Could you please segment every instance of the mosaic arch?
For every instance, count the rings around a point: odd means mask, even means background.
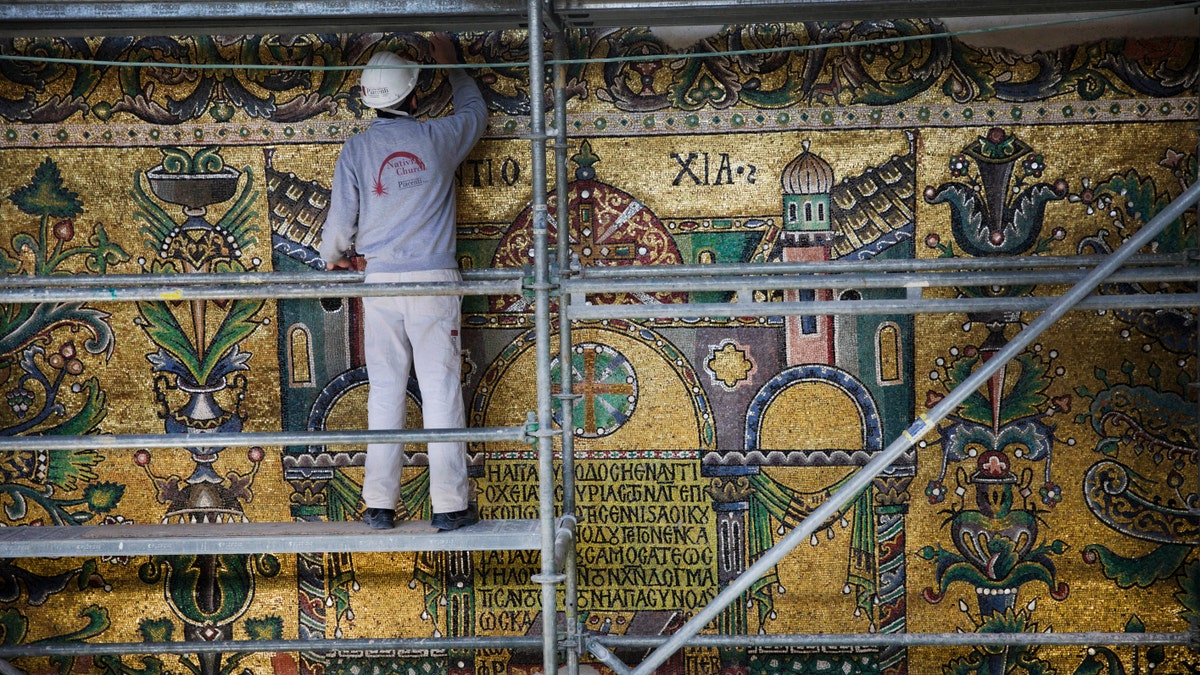
[[[620,449],[649,427],[658,427],[659,449],[691,451],[715,447],[714,421],[709,401],[694,369],[678,348],[657,332],[629,322],[616,320],[579,324],[572,330],[574,386],[581,399],[576,405],[576,445],[580,451]],[[483,373],[469,412],[471,426],[492,426],[523,423],[525,412],[535,406],[534,331],[529,331],[515,338]],[[556,337],[551,344],[552,354],[558,354]],[[562,367],[556,355],[551,369]],[[645,396],[646,390],[654,392],[653,400]],[[597,426],[595,419],[608,420]]]
[[[328,383],[320,392],[309,414],[307,429],[313,431],[365,428],[365,403],[369,387],[366,367],[358,367],[343,373]],[[420,418],[421,395],[417,380],[410,376],[407,386],[407,428],[420,428]],[[310,446],[310,452],[320,452],[324,450],[324,446]]]
[[[818,364],[809,364],[791,368],[776,375],[760,390],[751,403],[746,418],[746,451],[821,450],[858,459],[864,452],[869,455],[883,449],[882,429],[875,403],[869,392],[856,378],[836,367]],[[803,436],[807,431],[813,440],[798,439],[794,442],[781,433],[784,429],[796,436]],[[832,425],[831,420],[843,420]]]

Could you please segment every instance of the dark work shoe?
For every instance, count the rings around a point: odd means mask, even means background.
[[[478,522],[479,518],[477,509],[475,505],[471,505],[466,509],[454,512],[440,513],[434,513],[430,524],[436,529],[440,531],[454,530],[460,528],[469,526]]]
[[[373,529],[390,529],[394,527],[395,511],[390,509],[370,508],[366,508],[361,520]]]

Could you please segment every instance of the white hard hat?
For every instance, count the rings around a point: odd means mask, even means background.
[[[361,99],[364,105],[374,109],[388,108],[404,100],[415,88],[419,74],[415,63],[403,58],[392,52],[385,51],[374,54],[366,65],[373,66],[363,70],[361,78]]]

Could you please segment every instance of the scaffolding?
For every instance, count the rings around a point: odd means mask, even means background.
[[[546,130],[544,39],[542,30],[529,30],[530,134],[533,186],[531,204],[534,241],[533,270],[467,270],[457,284],[364,284],[361,272],[321,275],[279,273],[6,277],[0,280],[0,303],[355,297],[371,295],[482,295],[533,294],[537,390],[536,407],[522,426],[432,430],[291,432],[206,434],[205,445],[230,447],[449,441],[530,443],[536,449],[539,503],[537,520],[486,520],[466,530],[436,534],[414,522],[386,532],[368,532],[361,523],[323,522],[164,525],[12,527],[0,529],[0,557],[124,555],[197,555],[316,552],[538,550],[542,567],[531,580],[540,585],[543,629],[540,637],[498,636],[300,640],[221,640],[209,642],[0,645],[0,659],[43,656],[257,652],[330,652],[349,649],[541,649],[544,672],[578,673],[582,655],[590,655],[620,675],[648,675],[684,647],[745,648],[755,646],[848,647],[1087,645],[1197,645],[1195,633],[957,633],[700,635],[714,618],[843,508],[1003,366],[1069,311],[1151,307],[1200,308],[1200,293],[1093,294],[1103,281],[1200,284],[1194,255],[1138,255],[1167,226],[1200,201],[1200,182],[1192,185],[1111,254],[1105,256],[804,262],[631,268],[580,267],[572,258],[568,237],[559,237],[554,252],[548,244],[547,151],[553,148],[558,195],[568,194],[564,24],[539,0],[529,0],[524,10],[529,26],[547,26],[553,38],[553,135]],[[965,312],[1041,312],[1037,318],[847,480],[832,496],[803,519],[671,636],[603,635],[586,632],[579,621],[573,435],[573,386],[570,369],[561,368],[561,382],[551,382],[551,327],[557,322],[559,358],[570,361],[572,321],[635,318],[960,313]],[[1058,296],[753,303],[753,290],[868,288],[929,288],[1030,283],[1073,286]],[[0,437],[0,451],[60,451],[75,448],[186,448],[197,441],[181,434]],[[587,304],[587,293],[735,290],[739,302],[644,306]],[[652,649],[641,663],[631,667],[614,655],[613,648]],[[560,442],[562,503],[555,504],[554,439]],[[567,199],[557,200],[556,223],[568,222]],[[565,622],[556,629],[560,588]],[[0,660],[0,672],[16,670]]]

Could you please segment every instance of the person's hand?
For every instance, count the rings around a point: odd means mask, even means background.
[[[430,54],[435,62],[442,65],[453,64],[458,62],[457,54],[453,43],[448,34],[443,32],[439,32],[432,35],[429,40],[430,44]]]
[[[366,260],[364,256],[360,255],[351,248],[343,257],[332,263],[327,263],[326,270],[331,271],[345,270],[350,271],[365,271],[367,266]]]

